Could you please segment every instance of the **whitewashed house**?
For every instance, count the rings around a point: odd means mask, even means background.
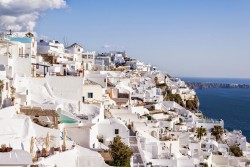
[[[40,40],[37,44],[37,54],[43,55],[44,54],[48,54],[53,56],[57,56],[57,57],[61,55],[61,56],[64,55],[65,51],[64,44],[63,44],[56,40],[52,40],[48,42],[43,40]]]
[[[116,64],[121,64],[125,63],[125,62],[124,58],[122,54],[115,54],[114,57],[113,61],[115,65]]]
[[[96,53],[94,52],[84,52],[83,54],[82,52],[82,57],[81,61],[84,69],[88,70],[92,70],[93,66],[94,68],[95,61],[95,57]]]
[[[122,121],[113,118],[111,119],[106,119],[102,121],[95,124],[87,124],[83,123],[79,124],[65,124],[61,126],[66,129],[69,137],[79,145],[87,148],[98,149],[107,148],[111,141],[118,135],[119,135],[124,143],[128,145],[129,143],[129,131],[128,129]],[[99,142],[101,138],[103,141]]]

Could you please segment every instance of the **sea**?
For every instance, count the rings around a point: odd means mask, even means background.
[[[197,89],[196,92],[198,96],[200,103],[200,109],[204,115],[210,118],[220,119],[224,119],[225,128],[229,130],[241,130],[243,134],[247,137],[247,141],[250,142],[250,89],[244,89],[236,88],[232,89],[226,88],[212,88],[208,89]],[[185,81],[198,82],[217,83],[240,84],[250,84],[250,79],[244,79],[222,78],[190,78],[184,77],[186,78],[180,78]]]

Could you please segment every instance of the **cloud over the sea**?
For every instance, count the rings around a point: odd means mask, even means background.
[[[66,1],[64,0],[0,0],[0,29],[11,29],[15,31],[32,31],[34,28],[36,24],[37,19],[41,16],[41,14],[47,10],[59,9],[65,7],[66,7]]]

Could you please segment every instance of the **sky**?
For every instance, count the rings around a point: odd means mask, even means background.
[[[42,37],[52,39],[56,39],[62,42],[65,40],[69,44],[76,42],[84,46],[85,50],[102,52],[112,50],[126,50],[129,56],[136,58],[146,63],[157,65],[159,69],[169,73],[171,76],[200,77],[246,78],[250,78],[250,0],[133,0],[69,0],[65,2],[64,0],[33,0],[35,2],[40,2],[30,11],[23,15],[36,15],[31,19],[31,23],[25,23],[25,25],[21,25],[14,20],[11,24],[22,30],[26,29],[36,31]],[[30,2],[31,0],[0,0],[1,1],[20,1],[25,7],[25,1]],[[3,13],[6,15],[11,15],[11,5],[9,5],[9,13]],[[2,21],[5,27],[10,23]],[[2,4],[2,8],[6,9],[6,4]],[[16,21],[21,20],[15,15]],[[0,16],[1,14],[1,2],[0,3]]]

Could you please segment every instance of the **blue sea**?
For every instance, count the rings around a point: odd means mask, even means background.
[[[238,130],[242,130],[243,134],[247,137],[248,142],[250,142],[250,89],[230,89],[217,88],[213,89],[209,89],[195,90],[198,96],[200,101],[200,109],[203,113],[205,115],[210,118],[223,119],[225,124],[225,128],[229,130],[237,129]],[[187,81],[199,82],[220,83],[245,84],[250,84],[250,79],[234,79],[204,78],[182,78],[182,80]]]

